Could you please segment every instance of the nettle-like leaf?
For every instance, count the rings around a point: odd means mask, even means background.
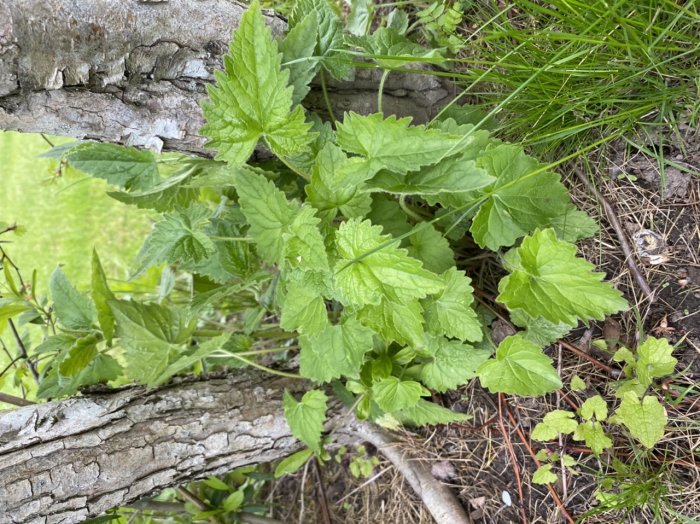
[[[61,361],[59,365],[59,372],[62,377],[74,377],[87,367],[97,355],[97,344],[99,340],[93,333],[84,337],[77,339],[66,355]]]
[[[64,157],[70,166],[81,171],[87,175],[105,180],[109,183],[124,189],[138,191],[147,190],[159,183],[160,179],[155,157],[150,151],[108,144],[96,143],[86,143],[71,148]]]
[[[417,61],[421,62],[440,63],[444,61],[444,49],[434,48],[428,49],[410,40],[391,27],[380,27],[371,35],[352,38],[351,43],[373,56],[379,66],[386,69],[398,68]]]
[[[553,466],[552,464],[544,464],[538,468],[535,472],[532,477],[532,482],[535,484],[548,484],[558,481],[558,476],[552,472]]]
[[[647,386],[651,385],[654,379],[663,377],[673,373],[678,360],[672,356],[673,348],[666,339],[660,338],[648,337],[637,349],[637,354],[636,371],[637,377],[642,385]]]
[[[383,169],[403,174],[429,165],[436,164],[444,158],[460,152],[461,137],[448,134],[436,129],[427,129],[422,125],[410,126],[412,119],[408,117],[399,119],[392,115],[386,118],[380,113],[364,116],[351,112],[346,114],[343,123],[338,125],[337,136],[338,145],[347,152],[354,153],[363,157],[370,173],[374,174]]]
[[[316,75],[320,67],[320,61],[315,55],[318,30],[318,16],[313,10],[295,25],[291,27],[284,39],[280,42],[279,47],[283,57],[282,67],[290,71],[290,82],[293,87],[292,104],[298,104],[303,100],[310,90],[309,84]]]
[[[49,287],[53,301],[53,309],[57,319],[60,324],[69,329],[80,330],[89,330],[96,319],[96,312],[93,304],[88,297],[80,293],[73,287],[59,266],[57,267],[51,275],[49,283]]]
[[[465,341],[479,342],[483,338],[481,323],[472,307],[473,299],[473,290],[470,284],[471,280],[462,272],[453,267],[449,269],[441,275],[445,283],[445,287],[441,294],[423,301],[427,326],[432,333],[439,334]]]
[[[425,222],[416,226],[413,233],[408,238],[409,243],[408,250],[409,255],[422,261],[426,269],[435,273],[442,273],[455,265],[454,254],[452,249],[447,239],[431,224]]]
[[[438,276],[424,269],[421,262],[409,256],[405,250],[397,247],[397,242],[392,242],[391,236],[381,234],[382,227],[372,225],[369,221],[353,219],[341,224],[336,234],[336,245],[338,257],[335,267],[335,281],[342,302],[348,305],[362,306],[366,304],[379,305],[383,297],[390,299],[397,295],[401,300],[419,299],[442,290],[444,284]]]
[[[540,347],[528,341],[519,334],[505,338],[499,345],[494,359],[488,360],[481,365],[477,371],[481,384],[492,392],[500,392],[528,396],[541,395],[563,387],[561,381],[556,371],[551,364],[551,359],[544,354]]]
[[[483,168],[492,176],[496,177],[495,183],[484,190],[486,201],[482,204],[473,220],[470,230],[479,245],[495,251],[504,246],[510,246],[519,238],[539,228],[551,226],[555,228],[560,237],[575,240],[579,238],[571,231],[586,232],[595,227],[595,223],[573,207],[565,187],[561,184],[559,176],[555,173],[542,170],[537,161],[525,154],[520,145],[502,144],[488,150],[479,156],[477,165]],[[575,228],[568,230],[566,216]]]
[[[601,395],[596,395],[589,398],[580,406],[579,412],[582,418],[586,420],[591,420],[594,418],[599,421],[606,421],[608,414],[608,407],[606,402]]]
[[[381,336],[383,340],[389,342],[393,341],[405,345],[421,346],[424,338],[423,315],[423,309],[418,299],[394,299],[383,297],[378,305],[369,304],[358,310],[357,317],[362,324],[372,329]]]
[[[534,318],[525,311],[521,309],[513,309],[510,313],[510,320],[517,326],[524,328],[523,337],[542,347],[546,346],[563,337],[572,330],[574,326],[562,323],[553,323],[541,317]]]
[[[123,203],[137,206],[139,208],[152,209],[163,212],[170,211],[179,207],[186,207],[199,197],[199,189],[187,186],[197,172],[190,166],[185,166],[183,169],[153,186],[139,191],[121,192],[108,192],[109,196]]]
[[[620,421],[627,427],[631,434],[641,442],[646,448],[651,448],[663,438],[667,417],[666,410],[655,396],[645,396],[641,401],[636,392],[630,391],[624,394],[619,408],[617,409],[616,414]]]
[[[328,398],[324,392],[317,390],[312,390],[305,393],[301,401],[297,401],[289,392],[285,390],[283,401],[284,413],[293,435],[303,442],[318,455],[321,451],[321,435],[323,431],[323,424],[326,418],[327,402]]]
[[[418,382],[414,381],[402,380],[392,375],[373,384],[372,389],[373,398],[379,407],[386,412],[391,412],[398,411],[416,406],[422,396],[429,396],[430,392]]]
[[[323,274],[313,272],[291,271],[286,274],[286,290],[281,309],[280,327],[288,331],[296,331],[300,334],[314,337],[324,330],[328,324],[328,317],[323,295],[326,291],[326,287]]]
[[[532,439],[538,441],[548,441],[554,439],[560,434],[568,435],[574,432],[578,425],[574,418],[574,413],[563,410],[554,410],[547,413],[542,421],[536,425],[531,435]]]
[[[238,30],[234,34],[229,53],[224,59],[225,70],[215,72],[216,84],[207,88],[211,101],[201,104],[206,121],[199,133],[209,138],[207,145],[217,150],[217,158],[227,161],[230,165],[239,166],[246,162],[260,139],[264,139],[269,148],[278,156],[286,157],[301,152],[315,137],[309,133],[312,124],[306,123],[302,106],[297,106],[292,110],[293,87],[288,85],[290,71],[281,69],[281,55],[269,29],[265,24],[259,4],[256,0],[242,17]]]
[[[533,317],[542,317],[550,322],[574,325],[581,319],[587,321],[592,319],[601,320],[607,315],[626,309],[627,305],[620,292],[605,283],[601,282],[605,275],[593,272],[594,266],[585,260],[576,256],[576,247],[572,244],[558,240],[553,229],[537,230],[533,235],[524,239],[520,247],[510,250],[505,257],[505,266],[511,273],[499,282],[499,292],[498,301],[504,304],[510,309],[520,308]]]
[[[92,298],[95,305],[97,318],[105,338],[109,344],[114,334],[114,318],[108,303],[109,299],[114,301],[115,297],[108,285],[106,277],[96,250],[93,250],[91,280]]]
[[[204,260],[214,253],[215,249],[214,242],[204,233],[204,228],[208,224],[211,213],[207,208],[200,204],[193,204],[189,207],[163,215],[163,219],[156,223],[151,233],[144,243],[134,263],[133,278],[144,273],[148,268],[161,263],[198,262]]]
[[[606,434],[600,422],[596,421],[586,421],[579,424],[573,434],[573,439],[577,441],[584,441],[586,445],[592,450],[594,454],[599,455],[606,449],[610,448],[613,444],[611,439]]]
[[[401,422],[411,425],[420,426],[428,425],[445,424],[455,422],[468,421],[470,417],[462,413],[458,413],[423,399],[420,399],[415,405],[392,413],[392,415]]]

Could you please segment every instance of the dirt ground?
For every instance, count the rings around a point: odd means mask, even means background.
[[[642,333],[665,337],[677,344],[678,372],[666,392],[668,400],[677,399],[683,389],[694,387],[700,377],[700,177],[684,172],[683,167],[700,173],[700,131],[681,125],[681,133],[632,138],[648,155],[620,140],[591,163],[596,169],[592,179],[599,191],[613,205],[631,243],[639,268],[654,294],[654,302],[644,295],[630,271],[618,238],[595,197],[573,176],[564,176],[577,204],[601,223],[600,234],[581,245],[581,253],[598,267],[624,293],[632,308],[611,320],[580,327],[566,338],[585,354],[577,354],[564,344],[554,344],[547,351],[557,365],[565,385],[576,374],[587,383],[587,391],[559,393],[536,399],[498,397],[485,392],[475,383],[432,399],[473,417],[471,422],[441,426],[404,434],[407,452],[429,463],[434,476],[451,486],[475,522],[499,524],[513,522],[549,523],[564,522],[560,505],[576,520],[584,516],[587,523],[651,522],[696,522],[700,515],[700,468],[694,457],[700,443],[699,412],[700,397],[693,388],[676,406],[666,402],[669,418],[668,432],[650,457],[632,457],[624,435],[614,435],[616,449],[597,458],[568,438],[554,445],[530,442],[529,433],[549,409],[572,409],[597,392],[612,397],[609,385],[620,372],[608,354],[592,346],[590,341],[615,336],[620,343],[635,348]],[[354,455],[350,453],[316,472],[315,466],[279,483],[271,496],[276,518],[288,523],[355,523],[428,524],[434,521],[399,474],[381,458],[367,478],[354,479],[347,468]],[[614,475],[617,465],[617,481],[645,487],[634,511],[617,510],[591,516],[598,504],[594,494],[603,474]],[[579,464],[563,475],[551,488],[530,482],[536,467],[532,455],[545,448],[550,452],[569,453]],[[496,264],[487,258],[475,269],[482,276],[495,274]],[[658,160],[650,154],[665,156],[664,189]],[[495,294],[496,279],[484,291]],[[327,507],[330,519],[324,516],[323,506]],[[624,471],[616,461],[630,466]]]

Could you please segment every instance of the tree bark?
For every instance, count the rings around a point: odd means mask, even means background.
[[[213,71],[220,68],[232,34],[246,6],[231,0],[0,0],[0,129],[63,135],[162,149],[205,154],[204,141],[197,133],[203,122],[198,102],[206,96],[205,86],[213,80]],[[391,74],[386,82],[383,106],[387,114],[410,115],[418,122],[427,122],[452,94],[446,84],[417,70],[415,74]],[[376,110],[376,91],[381,70],[361,68],[350,82],[330,82],[331,95],[336,111],[372,112]],[[325,108],[319,89],[314,89],[303,103],[312,110],[324,112]],[[266,19],[274,34],[281,35],[287,22],[268,12]]]
[[[262,463],[282,458],[303,446],[291,434],[283,415],[282,393],[285,388],[293,391],[303,386],[303,381],[276,378],[255,372],[238,371],[232,376],[204,381],[182,380],[164,388],[150,391],[140,387],[25,407],[0,414],[0,524],[34,523],[49,524],[80,522],[118,505],[124,505],[163,488],[195,479],[226,472],[243,465]]]

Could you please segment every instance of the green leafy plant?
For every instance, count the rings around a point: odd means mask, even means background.
[[[347,113],[334,125],[306,112],[300,102],[315,74],[342,76],[349,70],[342,51],[366,44],[381,68],[387,52],[403,63],[424,57],[421,51],[382,29],[363,40],[345,40],[339,17],[325,0],[300,0],[291,12],[287,37],[278,43],[265,25],[257,2],[245,13],[203,111],[207,124],[201,129],[216,159],[168,158],[168,177],[161,176],[165,165],[150,153],[90,142],[61,149],[64,162],[120,188],[110,194],[124,203],[153,210],[157,220],[132,267],[133,276],[162,266],[160,299],[141,300],[113,294],[95,253],[91,294],[79,293],[58,268],[51,279],[53,309],[47,338],[34,350],[48,357],[41,371],[40,398],[61,397],[90,384],[138,382],[154,387],[179,373],[220,366],[252,366],[280,375],[306,379],[317,385],[300,398],[285,393],[284,408],[292,433],[309,447],[278,471],[290,471],[314,455],[322,459],[328,383],[359,419],[381,420],[385,424],[440,424],[467,418],[428,400],[432,391],[444,392],[478,378],[489,391],[539,396],[563,386],[543,347],[583,321],[598,320],[628,307],[621,294],[577,254],[573,242],[596,232],[594,221],[574,207],[558,175],[526,154],[520,146],[502,143],[474,125],[448,118],[422,126],[392,115]],[[473,282],[454,254],[464,236],[503,259],[504,273],[497,298],[521,330],[493,349],[488,330],[474,309]],[[19,294],[5,305],[4,316],[39,307]],[[248,163],[254,149],[263,147],[274,157],[263,165]],[[298,352],[299,375],[276,365]],[[635,410],[631,396],[625,406]]]

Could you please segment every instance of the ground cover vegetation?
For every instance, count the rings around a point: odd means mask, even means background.
[[[46,338],[30,352],[24,373],[39,376],[38,398],[59,398],[100,383],[161,385],[177,374],[249,366],[313,383],[303,396],[284,395],[285,414],[293,434],[308,447],[265,473],[247,470],[199,484],[179,519],[238,521],[242,511],[266,513],[255,503],[267,480],[297,471],[311,461],[332,464],[344,459],[327,451],[333,437],[323,432],[331,395],[359,417],[397,430],[401,425],[462,427],[480,414],[443,405],[455,389],[467,406],[482,395],[497,403],[501,428],[519,397],[542,399],[528,436],[513,422],[533,463],[529,498],[541,484],[552,515],[574,521],[557,491],[566,488],[566,479],[586,472],[595,481],[577,518],[691,518],[674,508],[668,493],[683,479],[671,469],[678,460],[693,464],[693,455],[663,460],[673,449],[663,443],[670,425],[695,427],[683,405],[695,389],[675,384],[678,352],[660,329],[649,334],[640,320],[634,338],[625,341],[610,319],[593,349],[617,366],[618,375],[562,378],[562,341],[573,331],[619,313],[641,316],[639,304],[630,301],[578,252],[575,243],[601,234],[595,220],[577,208],[555,168],[575,159],[594,165],[587,153],[618,136],[627,136],[648,116],[657,126],[672,126],[685,109],[693,122],[693,79],[687,75],[699,44],[689,36],[699,17],[693,5],[676,9],[668,2],[630,3],[478,5],[468,2],[354,2],[343,10],[325,0],[299,0],[290,7],[288,33],[277,42],[265,26],[257,2],[246,12],[203,110],[207,122],[202,130],[216,158],[158,157],[149,152],[105,144],[77,143],[58,146],[49,153],[63,164],[109,183],[114,200],[154,212],[155,223],[131,267],[132,279],[160,268],[160,284],[151,296],[137,298],[113,291],[96,251],[92,257],[90,292],[82,294],[58,268],[49,279],[50,298],[38,296],[6,255],[2,318],[42,326]],[[396,70],[443,75],[467,84],[457,101],[474,100],[476,105],[452,104],[424,126],[381,112],[385,78]],[[377,114],[338,114],[329,101],[325,120],[301,105],[313,79],[347,78],[355,67],[376,67],[385,71],[377,95]],[[479,517],[529,520],[519,462],[507,430],[501,433],[515,475],[510,494],[493,514],[478,500],[468,501]],[[361,451],[352,461],[357,477],[367,477],[376,465]],[[157,517],[142,509],[125,513],[147,520]],[[615,371],[585,351],[583,359]],[[263,161],[249,162],[256,148],[265,152]],[[557,363],[544,349],[558,345]],[[483,22],[471,28],[466,17]],[[659,149],[654,160],[666,166]]]

